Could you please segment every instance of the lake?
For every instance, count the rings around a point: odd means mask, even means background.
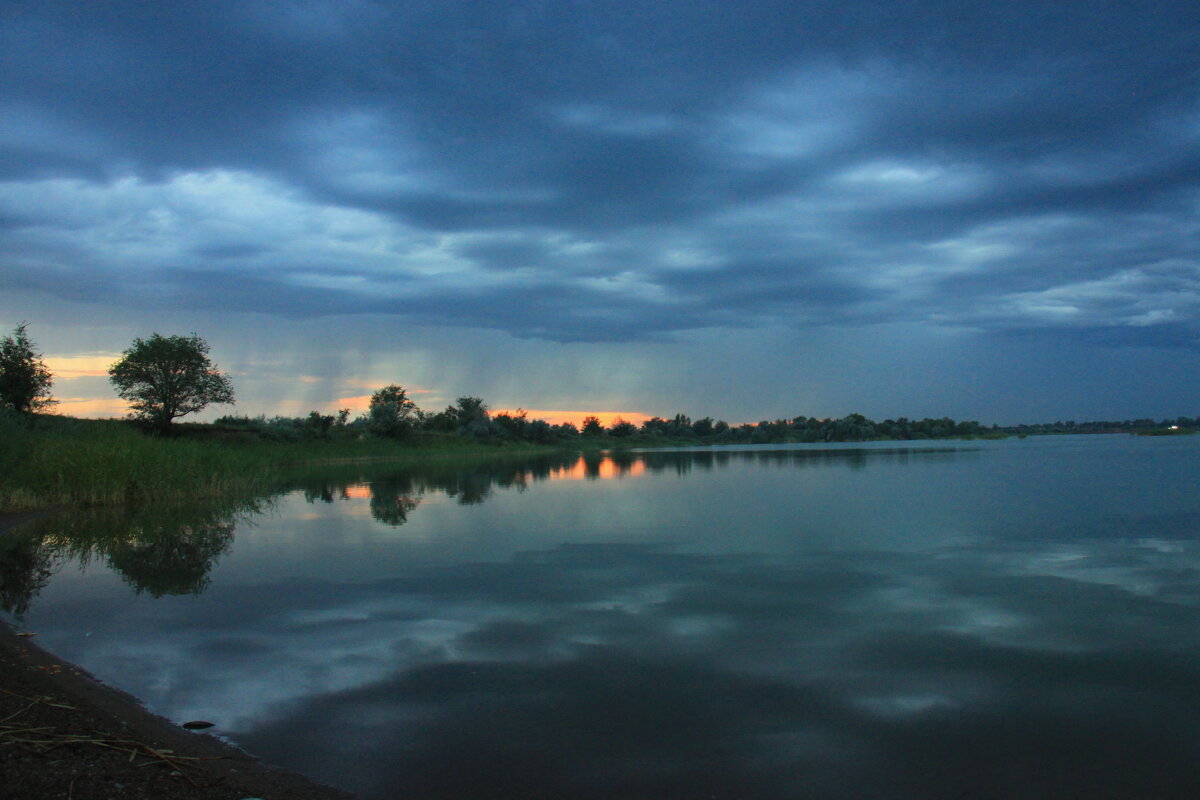
[[[45,648],[129,692],[169,719],[211,719],[223,736],[267,760],[372,798],[883,798],[1196,798],[1200,792],[1200,437],[1073,436],[985,441],[783,446],[556,456],[466,466],[449,461],[418,469],[349,467],[324,471],[259,504],[195,510],[185,517],[127,512],[62,515],[10,532],[0,599]]]

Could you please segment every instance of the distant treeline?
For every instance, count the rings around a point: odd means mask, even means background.
[[[994,437],[1035,434],[1141,432],[1155,430],[1200,428],[1200,418],[1082,422],[1073,421],[1003,427],[983,425],[976,421],[957,421],[951,418],[889,419],[878,422],[856,413],[840,418],[793,417],[734,425],[707,417],[694,420],[682,412],[670,418],[652,417],[639,425],[619,418],[607,427],[595,416],[587,416],[579,427],[571,423],[551,424],[545,420],[529,418],[525,411],[491,413],[483,399],[465,396],[441,412],[424,412],[408,401],[399,425],[395,413],[382,415],[373,410],[352,420],[348,409],[331,416],[314,411],[304,418],[224,416],[215,421],[215,426],[233,431],[252,431],[264,439],[287,441],[369,434],[399,438],[419,432],[455,434],[483,442],[524,442],[553,445],[571,443],[652,444],[671,443],[724,444],[807,443]],[[387,408],[395,412],[394,403]]]
[[[1182,416],[1158,421],[1148,418],[1117,421],[1100,421],[1076,422],[1072,420],[1029,425],[1019,425],[996,429],[1007,433],[1024,434],[1080,434],[1103,433],[1142,433],[1154,431],[1168,431],[1175,430],[1188,431],[1200,429],[1200,417],[1190,418]]]

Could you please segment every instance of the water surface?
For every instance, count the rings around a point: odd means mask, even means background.
[[[15,536],[0,557],[1,599],[49,649],[134,694],[168,718],[213,720],[226,736],[258,755],[371,798],[1192,798],[1200,796],[1200,539],[1200,437],[1150,438],[1095,436],[981,442],[775,447],[554,457],[468,468],[446,463],[422,471],[381,468],[322,473],[258,507],[197,509],[185,519],[122,513],[48,520]]]

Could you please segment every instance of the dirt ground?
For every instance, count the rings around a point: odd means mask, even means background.
[[[60,661],[34,645],[37,639],[0,621],[0,798],[7,800],[96,800],[116,798],[154,798],[162,800],[351,800],[351,795],[265,764],[211,736],[190,731],[149,713],[133,698],[100,683],[78,667]],[[0,514],[0,535],[22,518]]]

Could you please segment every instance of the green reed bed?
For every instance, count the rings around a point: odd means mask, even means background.
[[[17,511],[63,505],[81,506],[185,502],[198,498],[250,491],[275,479],[277,469],[265,455],[252,448],[224,445],[220,443],[152,437],[121,423],[72,424],[40,421],[32,428],[9,424],[0,429],[0,510]]]
[[[249,495],[271,491],[295,467],[322,463],[423,460],[432,457],[458,456],[472,458],[508,452],[545,450],[550,448],[475,443],[453,435],[417,435],[401,441],[354,435],[285,442],[266,440],[254,435],[230,435],[209,426],[179,426],[178,436],[162,437],[149,434],[124,421],[86,420],[42,415],[31,420],[0,413],[0,511],[13,512],[60,506],[179,505],[207,498]]]

